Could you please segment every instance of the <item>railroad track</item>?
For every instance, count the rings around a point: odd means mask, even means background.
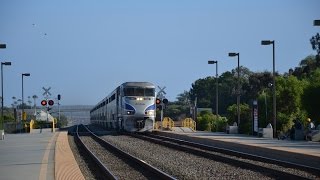
[[[320,176],[320,170],[316,168],[273,159],[268,158],[260,156],[253,155],[226,149],[214,147],[198,143],[191,142],[178,139],[171,138],[163,136],[151,134],[140,134],[124,133],[127,135],[154,143],[189,153],[216,161],[218,161],[242,168],[254,170],[275,178],[286,179],[318,179]]]
[[[107,179],[175,179],[175,178],[150,165],[143,161],[123,151],[102,139],[96,135],[91,132],[87,127],[81,125],[77,126],[76,135],[75,134],[76,139],[85,150],[87,152],[87,156],[89,156],[96,162],[97,166],[104,174],[103,176]]]

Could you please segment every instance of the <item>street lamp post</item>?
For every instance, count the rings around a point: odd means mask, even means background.
[[[23,120],[24,110],[24,84],[23,81],[24,83],[23,78],[25,76],[30,76],[30,73],[22,73],[22,116],[21,120]]]
[[[273,89],[272,88],[273,96],[273,137],[275,138],[277,134],[276,129],[276,90],[275,73],[275,41],[273,40],[274,41],[268,40],[262,40],[261,43],[261,45],[268,45],[272,44],[273,46],[273,81],[272,85]]]
[[[1,93],[2,91],[1,98],[1,117],[0,130],[4,130],[4,116],[3,109],[4,105],[3,101],[4,103],[3,83],[3,65],[5,65],[10,66],[11,64],[11,62],[1,62]]]
[[[209,64],[216,64],[216,115],[218,116],[219,115],[218,110],[218,61],[213,61],[209,60],[208,63]]]
[[[1,102],[2,101],[1,113],[2,111],[1,117],[2,119],[0,123],[0,140],[4,139],[4,133],[3,120],[4,122],[3,117],[3,88],[2,90],[2,95],[1,100],[2,98]],[[0,44],[0,49],[4,49],[6,48],[6,44]],[[2,75],[2,63],[1,65],[1,75]],[[1,76],[1,80],[2,80],[2,76]]]
[[[239,62],[240,58],[240,54],[238,53],[231,52],[230,54],[229,52],[229,57],[233,57],[236,56],[238,57],[238,61],[237,76],[238,76],[237,79],[237,111],[238,121],[238,125],[240,128],[240,69],[239,64],[240,64]]]

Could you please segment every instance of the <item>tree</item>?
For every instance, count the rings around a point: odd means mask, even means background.
[[[244,102],[246,102],[248,103],[257,98],[264,90],[269,88],[271,87],[270,85],[272,81],[272,76],[271,72],[266,71],[262,72],[250,73],[250,75],[248,79],[248,83],[242,88],[245,89],[246,94],[244,94]]]
[[[225,72],[221,74],[218,80],[219,96],[219,114],[223,115],[227,114],[227,107],[231,105],[236,102],[237,94],[237,86],[238,78],[236,69]],[[200,107],[213,108],[211,109],[215,110],[216,94],[216,77],[208,77],[196,80],[192,85],[190,92],[190,98],[193,102],[197,96],[197,106]],[[251,90],[249,84],[249,77],[253,74],[247,67],[240,66],[240,82],[241,102],[245,102],[247,103],[253,99],[247,96],[251,94]]]
[[[293,75],[300,79],[308,78],[312,72],[316,70],[316,69],[320,67],[320,61],[318,60],[316,60],[316,56],[311,55],[309,56],[300,61],[299,66],[300,67],[296,67],[292,74]]]
[[[174,120],[178,120],[182,117],[183,118],[187,116],[188,116],[189,111],[189,107],[184,105],[182,105],[177,102],[172,102],[167,105],[166,109],[164,109],[164,116],[172,118]],[[160,114],[157,114],[158,120],[160,120]],[[160,113],[159,111],[158,113]]]
[[[34,100],[34,107],[36,107],[36,99],[39,97],[37,95],[33,95],[32,97]]]
[[[279,76],[276,80],[277,89],[276,93],[277,103],[277,126],[279,130],[285,131],[289,128],[290,128],[293,123],[294,119],[304,119],[305,114],[302,109],[301,98],[302,95],[305,87],[306,87],[308,83],[304,80],[298,80],[298,78],[294,76],[290,76],[286,77]]]
[[[204,78],[206,79],[199,79],[194,82],[191,86],[192,86],[190,90],[190,99],[194,102],[197,96],[197,106],[200,107],[211,107],[211,102],[213,99],[213,93],[210,91],[213,91],[215,88],[214,84],[215,82],[215,78],[209,77]]]
[[[184,91],[184,92],[177,95],[177,104],[183,105],[185,106],[189,106],[190,104],[190,96],[188,91]]]
[[[307,112],[307,113],[312,120],[316,122],[316,124],[320,124],[320,113],[319,109],[320,105],[320,69],[319,67],[316,71],[312,72],[310,77],[308,80],[309,82],[305,88],[301,99],[302,100],[303,110],[304,108]]]
[[[317,34],[310,39],[310,43],[311,43],[313,51],[314,50],[316,50],[317,54],[315,58],[317,67],[320,67],[320,36],[318,32]]]
[[[272,125],[272,90],[268,88],[265,88],[260,92],[257,101],[258,99],[258,111],[259,127],[266,127],[270,122]]]
[[[248,104],[242,103],[240,105],[240,116],[241,118],[239,128],[239,132],[248,134],[251,132],[252,122],[251,114],[251,110]],[[227,118],[232,125],[234,123],[232,122],[237,122],[237,104],[233,104],[227,108],[228,113]]]
[[[169,103],[164,110],[164,116],[172,118],[174,120],[178,120],[182,118],[188,117],[190,112],[190,107],[189,92],[187,91],[182,92],[184,93],[178,94],[177,99],[177,101],[173,102],[169,102]],[[160,120],[160,111],[157,111],[157,120]]]
[[[318,32],[317,34],[310,39],[310,42],[312,46],[312,49],[317,51],[317,54],[320,55],[320,36]]]
[[[235,75],[228,71],[223,73],[222,73],[220,77],[219,78],[219,114],[222,115],[226,115],[227,113],[227,107],[231,105],[236,102],[236,83],[237,81]]]
[[[197,130],[206,131],[211,131],[211,123],[213,120],[213,114],[211,112],[207,111],[203,111],[199,114],[201,115],[197,117]]]
[[[10,108],[4,107],[4,113],[3,117],[4,119],[4,123],[9,122],[14,122],[14,116],[12,110]],[[0,118],[2,118],[1,116]]]
[[[197,128],[198,130],[207,131],[212,131],[216,132],[221,131],[225,131],[226,126],[228,123],[228,119],[225,117],[223,117],[215,115],[208,111],[202,111],[198,117],[197,118]]]

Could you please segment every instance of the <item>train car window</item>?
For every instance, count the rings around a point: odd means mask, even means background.
[[[145,96],[155,96],[155,89],[153,88],[146,88],[145,91]]]
[[[115,100],[115,95],[114,93],[111,97],[111,101]]]

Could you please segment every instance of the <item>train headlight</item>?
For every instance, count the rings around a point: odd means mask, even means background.
[[[125,107],[126,113],[127,115],[131,115],[135,114],[135,109],[132,105],[125,103]]]
[[[155,104],[153,104],[149,106],[145,109],[145,115],[152,116],[156,115],[155,114],[155,106],[156,108]]]
[[[135,112],[136,111],[127,111],[127,115],[133,115]]]
[[[139,97],[135,100],[140,101],[144,100],[143,99],[142,97]]]
[[[154,110],[147,110],[149,111],[145,111],[145,114],[149,116],[153,116],[154,114]]]

